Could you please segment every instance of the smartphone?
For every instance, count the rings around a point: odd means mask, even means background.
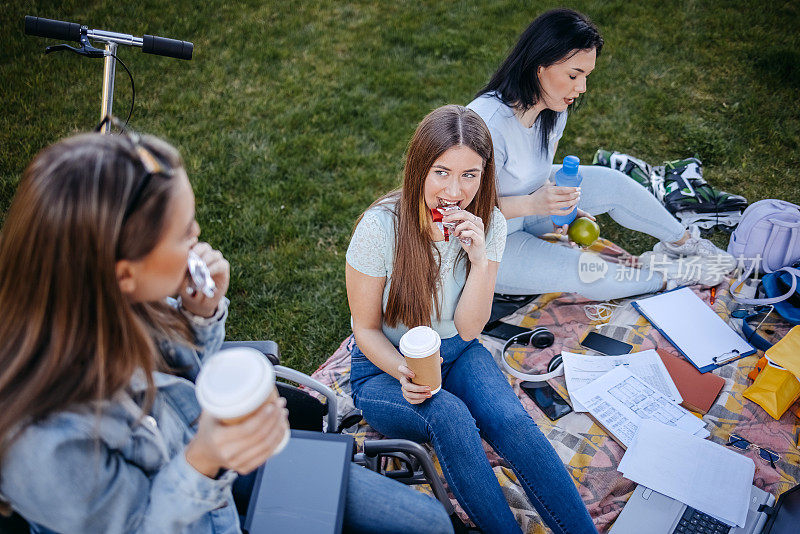
[[[531,329],[522,327],[499,321],[487,324],[482,333],[487,335],[507,341],[513,336],[524,333],[529,333]]]
[[[554,421],[573,411],[571,406],[556,392],[554,388],[545,382],[531,382],[525,381],[520,384],[522,389],[542,411],[550,420]]]
[[[621,355],[630,353],[633,347],[632,345],[595,332],[589,332],[580,344],[585,347],[606,355]]]

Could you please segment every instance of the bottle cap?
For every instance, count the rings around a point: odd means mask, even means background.
[[[573,155],[569,155],[564,158],[562,166],[562,170],[567,174],[575,174],[578,172],[578,168],[580,161],[578,157]]]

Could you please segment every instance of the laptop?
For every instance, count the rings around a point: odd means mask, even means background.
[[[272,532],[314,534],[338,534],[342,530],[345,500],[354,445],[352,436],[296,430],[292,430],[290,441],[284,450],[267,461],[258,471],[248,507],[244,527],[249,534],[260,534]]]
[[[745,527],[730,526],[681,502],[638,484],[625,507],[609,532],[611,534],[639,534],[645,532],[649,534],[690,534],[694,533],[725,534],[797,534],[800,523],[800,484],[780,496],[776,504],[772,495],[752,485]]]

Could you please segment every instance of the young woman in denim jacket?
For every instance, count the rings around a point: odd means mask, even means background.
[[[351,379],[355,403],[371,426],[386,436],[432,443],[453,494],[473,521],[485,532],[521,532],[483,449],[481,437],[502,455],[517,475],[532,504],[553,532],[575,534],[596,532],[591,519],[559,457],[522,406],[488,351],[476,339],[489,317],[497,271],[505,241],[505,220],[496,205],[492,141],[488,129],[477,113],[460,106],[445,106],[430,113],[419,125],[408,147],[402,189],[378,200],[360,217],[347,252],[346,281],[356,347],[352,355]],[[441,336],[442,389],[432,396],[429,386],[416,385],[397,347],[402,333],[417,325],[429,325]],[[432,217],[432,211],[445,204],[459,207],[443,216],[446,223],[458,223],[448,240]]]
[[[219,350],[224,334],[230,266],[218,251],[199,241],[193,193],[177,151],[154,137],[90,135],[72,137],[43,150],[27,168],[6,219],[0,242],[0,340],[0,504],[27,517],[35,532],[126,533],[136,532],[201,533],[239,532],[239,519],[231,490],[238,473],[249,473],[269,458],[289,426],[283,398],[267,405],[239,424],[225,425],[201,412],[192,387],[204,356]],[[405,504],[413,521],[403,524],[404,514],[389,516],[402,529],[425,532],[418,524],[425,520],[441,533],[451,529],[440,503],[359,467],[352,468],[345,524],[357,531],[388,531],[383,518],[363,501],[382,494],[388,502]],[[187,290],[187,260],[190,249],[206,261],[218,288],[213,298]],[[178,309],[167,304],[167,296],[180,296]]]

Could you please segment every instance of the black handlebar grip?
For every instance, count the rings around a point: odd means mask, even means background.
[[[190,42],[161,37],[149,35],[144,35],[142,50],[145,53],[160,55],[180,59],[191,60],[193,51],[193,44]]]
[[[25,16],[24,28],[24,32],[29,35],[51,38],[61,40],[80,41],[81,31],[81,24],[67,22],[31,16]]]

